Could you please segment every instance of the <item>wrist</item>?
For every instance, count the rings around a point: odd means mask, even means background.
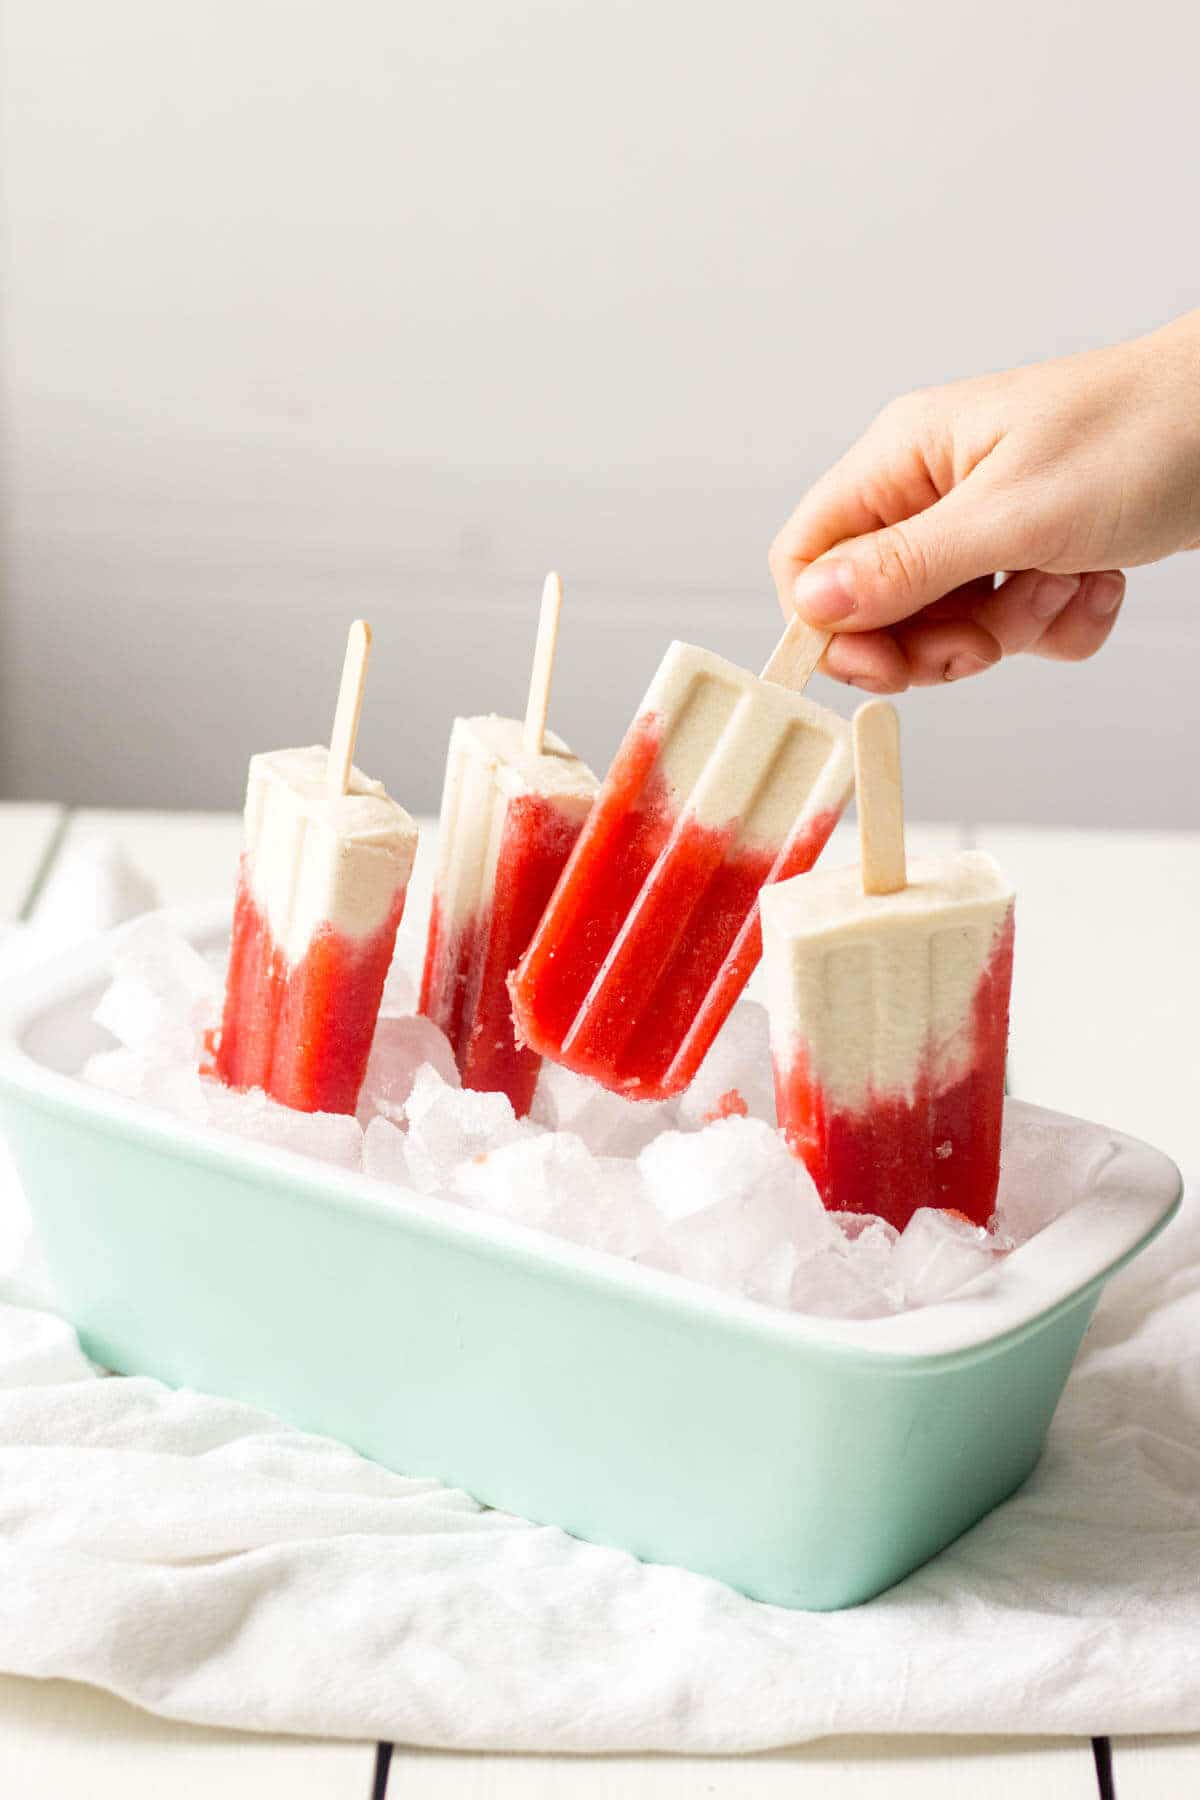
[[[1200,309],[1183,315],[1138,342],[1145,346],[1149,367],[1147,374],[1154,383],[1165,418],[1162,425],[1163,442],[1169,445],[1165,485],[1174,491],[1184,519],[1184,538],[1179,547],[1196,548],[1200,539]]]

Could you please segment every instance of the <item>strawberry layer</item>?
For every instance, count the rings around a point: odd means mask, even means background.
[[[811,868],[837,821],[835,809],[812,816],[780,846],[741,843],[737,820],[720,830],[700,825],[677,808],[656,768],[662,741],[662,722],[652,713],[637,720],[626,735],[569,863],[511,985],[518,1032],[531,1047],[615,1090],[641,1098],[664,1098],[686,1088],[762,954],[757,901],[761,886]]]
[[[453,929],[448,929],[436,893],[432,906],[419,1010],[447,1033],[465,1088],[506,1092],[518,1116],[526,1116],[532,1104],[541,1057],[515,1039],[508,979],[525,950],[580,832],[581,823],[544,795],[531,794],[512,798],[507,804],[490,902]]]
[[[775,1062],[777,1117],[791,1148],[807,1165],[823,1201],[829,1210],[878,1214],[901,1231],[918,1208],[931,1207],[955,1210],[977,1225],[986,1225],[994,1209],[998,1183],[1014,929],[1011,912],[976,988],[971,1007],[969,1059],[949,1083],[939,1083],[932,1072],[933,1052],[927,1048],[911,1092],[873,1094],[865,1107],[845,1108],[810,1075],[809,1058],[801,1045],[786,1063]]]
[[[299,1111],[355,1112],[405,899],[402,887],[384,924],[364,938],[346,936],[327,923],[315,932],[303,957],[290,964],[254,900],[243,864],[238,885],[223,1020],[211,1054],[211,1071],[233,1089],[261,1088],[278,1101]]]

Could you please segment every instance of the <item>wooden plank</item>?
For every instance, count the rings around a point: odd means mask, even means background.
[[[243,1734],[175,1724],[143,1712],[106,1693],[72,1683],[0,1676],[0,1791],[18,1800],[60,1800],[67,1795],[87,1796],[87,1800],[157,1800],[168,1793],[172,1800],[261,1800],[264,1795],[287,1795],[289,1800],[368,1800],[376,1757],[373,1744]]]
[[[63,808],[52,804],[0,803],[0,923],[18,918],[26,904],[63,816]]]
[[[1193,1800],[1200,1792],[1200,1734],[1176,1737],[1148,1736],[1117,1737],[1112,1740],[1114,1789],[1120,1800]]]
[[[424,1800],[693,1800],[698,1794],[719,1800],[914,1800],[1008,1799],[1012,1794],[1054,1794],[1056,1800],[1096,1800],[1097,1786],[1090,1739],[883,1737],[831,1737],[786,1751],[741,1757],[608,1756],[577,1758],[559,1756],[475,1755],[395,1749],[389,1794],[395,1800],[412,1793]]]
[[[1200,1038],[1195,1029],[1196,998],[1200,991],[1200,834],[1070,831],[990,826],[977,830],[977,842],[997,857],[1017,887],[1017,930],[1009,1085],[1019,1097],[1090,1118],[1144,1137],[1189,1169],[1200,1167],[1200,1112],[1193,1100],[1200,1087]]]

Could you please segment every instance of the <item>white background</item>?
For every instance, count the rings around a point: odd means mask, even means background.
[[[79,802],[236,806],[250,750],[325,736],[346,621],[365,611],[378,633],[361,760],[414,809],[435,805],[451,713],[518,709],[542,571],[562,567],[569,598],[552,722],[602,767],[669,636],[690,636],[756,667],[778,627],[764,561],[770,537],[804,487],[897,390],[1129,335],[1197,302],[1197,12],[1162,0],[1139,4],[751,0],[703,8],[672,0],[470,0],[419,7],[386,0],[3,0],[5,462],[0,667],[0,790]],[[906,702],[910,810],[926,816],[1187,825],[1198,821],[1189,717],[1200,676],[1199,558],[1136,574],[1116,637],[1096,663],[1071,669],[1030,660]]]

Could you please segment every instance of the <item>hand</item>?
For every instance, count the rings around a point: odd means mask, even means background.
[[[773,543],[769,561],[786,617],[796,611],[836,633],[821,666],[827,674],[870,691],[885,693],[975,674],[1020,651],[1074,662],[1095,654],[1113,627],[1126,588],[1122,568],[1155,561],[1181,549],[1200,547],[1200,312],[1131,343],[906,396],[886,407],[859,442],[812,488]]]

